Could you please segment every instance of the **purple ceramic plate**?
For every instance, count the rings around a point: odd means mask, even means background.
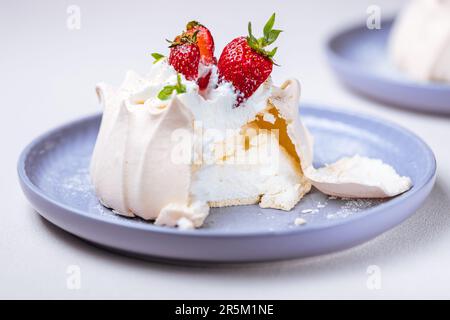
[[[400,72],[390,63],[387,52],[387,44],[393,21],[393,18],[382,22],[380,30],[370,30],[364,25],[349,28],[339,32],[331,37],[326,44],[326,50],[329,63],[339,79],[346,85],[357,92],[385,103],[404,108],[427,112],[450,114],[450,84],[428,83],[415,81]]]
[[[145,221],[118,216],[100,205],[93,192],[89,177],[88,168],[100,121],[100,115],[90,116],[55,129],[33,141],[23,152],[19,160],[18,169],[21,185],[26,196],[38,213],[57,226],[79,237],[101,246],[128,254],[153,259],[206,262],[239,262],[262,261],[296,258],[322,254],[348,248],[368,240],[395,226],[414,213],[429,194],[434,184],[436,167],[433,153],[423,141],[410,132],[391,123],[371,117],[314,106],[304,105],[301,113],[303,119],[315,137],[315,166],[334,161],[343,156],[357,154],[379,158],[394,166],[400,174],[410,176],[415,184],[411,190],[390,200],[347,200],[331,199],[314,189],[290,212],[259,208],[257,205],[212,209],[204,228],[186,231],[157,226]],[[306,225],[298,226],[293,222],[299,216],[307,221]]]

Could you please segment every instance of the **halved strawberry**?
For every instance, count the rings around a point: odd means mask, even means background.
[[[214,56],[214,51],[215,47],[213,38],[211,33],[208,28],[196,21],[190,21],[186,26],[185,34],[190,35],[196,34],[196,42],[199,47],[201,57],[200,62],[206,66],[213,64],[217,64],[217,60]],[[200,90],[206,89],[209,83],[209,80],[211,76],[211,70],[207,73],[199,76],[197,81]]]
[[[275,48],[270,51],[266,51],[265,47],[273,43],[282,31],[273,29],[275,18],[275,14],[273,14],[264,27],[264,36],[258,39],[253,36],[250,21],[248,27],[249,36],[245,37],[240,37],[236,38],[226,45],[218,61],[218,70],[220,79],[231,82],[239,93],[237,103],[238,105],[253,94],[264,81],[270,76],[274,62],[273,58],[278,48]]]
[[[186,26],[186,35],[192,35],[197,31],[197,37],[196,35],[197,42],[196,42],[200,50],[201,62],[206,65],[213,64],[215,60],[214,55],[214,51],[215,47],[213,38],[208,28],[196,21],[190,21]]]

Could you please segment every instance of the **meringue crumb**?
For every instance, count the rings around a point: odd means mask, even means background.
[[[319,204],[318,203],[317,208],[323,208],[327,206],[323,204]]]
[[[316,213],[320,210],[316,209],[305,209],[300,212],[307,214],[305,213]]]
[[[185,217],[181,217],[177,222],[177,225],[179,229],[184,230],[189,230],[194,229],[194,225],[193,222]]]
[[[333,200],[339,199],[335,196],[329,196],[328,199]]]
[[[294,222],[295,226],[296,224],[297,226],[306,224],[307,222],[305,219],[301,218],[296,218]]]

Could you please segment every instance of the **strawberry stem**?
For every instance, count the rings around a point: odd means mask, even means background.
[[[188,34],[185,32],[183,32],[181,36],[178,36],[172,41],[166,39],[166,41],[170,43],[169,49],[170,48],[172,48],[176,46],[188,43],[191,44],[196,44],[197,42],[197,35],[199,31],[200,30],[196,30],[193,34]]]
[[[266,23],[263,30],[263,37],[257,39],[252,33],[252,29],[251,22],[248,23],[248,32],[247,41],[250,47],[257,52],[262,55],[270,59],[276,64],[273,60],[274,55],[277,51],[277,47],[269,51],[264,48],[272,44],[276,41],[282,30],[274,29],[273,28],[275,21],[275,14],[274,12]]]
[[[202,24],[197,21],[193,20],[195,21],[192,21],[188,22],[186,26],[186,30],[189,30],[195,27],[199,26],[203,26]]]

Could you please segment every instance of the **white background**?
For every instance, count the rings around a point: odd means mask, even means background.
[[[343,88],[335,79],[325,61],[323,47],[326,36],[344,25],[365,22],[367,6],[378,4],[386,16],[395,12],[404,1],[220,1],[74,1],[2,1],[0,5],[0,50],[1,112],[0,117],[1,163],[0,194],[1,199],[0,236],[0,298],[278,298],[450,298],[450,118],[410,112],[387,107],[354,95]],[[273,77],[278,82],[289,76],[299,77],[303,88],[303,101],[314,102],[367,113],[393,120],[420,135],[435,152],[438,163],[438,176],[435,188],[424,206],[411,218],[396,228],[365,244],[347,251],[326,256],[277,263],[208,267],[184,267],[145,262],[116,255],[96,248],[62,231],[43,220],[30,206],[22,194],[17,181],[16,163],[20,150],[35,136],[59,124],[99,110],[94,91],[95,83],[101,81],[119,84],[128,68],[145,73],[151,65],[150,51],[167,52],[165,38],[171,38],[181,30],[187,20],[196,19],[210,27],[215,37],[217,56],[226,43],[236,36],[245,34],[247,21],[252,20],[256,31],[274,11],[278,12],[277,23],[285,32],[280,37],[277,61],[283,66],[274,70]],[[67,7],[73,3],[81,8],[81,29],[71,31],[66,27]],[[78,265],[81,271],[81,290],[69,290],[66,286],[66,270],[69,265]],[[381,267],[381,290],[369,290],[366,285],[367,278],[366,269],[370,264]]]

